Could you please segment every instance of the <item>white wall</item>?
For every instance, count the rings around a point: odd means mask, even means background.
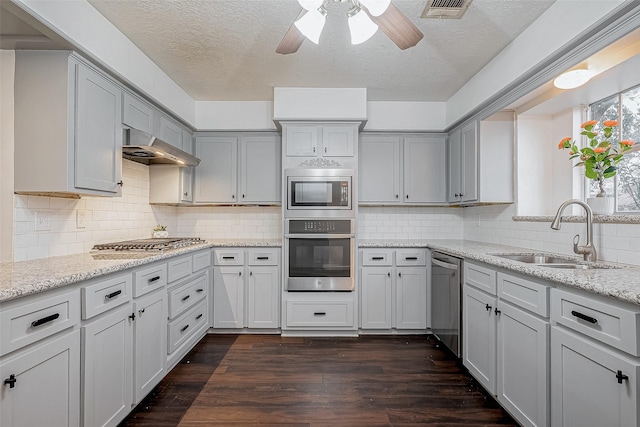
[[[524,117],[520,116],[517,122],[517,202],[519,215],[551,215],[552,205],[549,196],[553,183],[552,164],[549,160],[552,153],[552,148],[556,148],[557,144],[553,145],[551,134],[550,117],[530,116]]]
[[[512,218],[516,212],[514,204],[505,206],[489,206],[469,208],[464,209],[464,239],[508,245],[526,249],[546,251],[574,256],[572,240],[574,235],[581,234],[581,244],[586,243],[586,225],[582,223],[562,223],[560,231],[550,229],[551,218],[546,222],[533,222],[513,221]],[[640,266],[640,224],[615,224],[603,223],[594,225],[594,238],[599,260],[629,264]]]
[[[13,164],[14,156],[14,89],[15,55],[13,51],[0,50],[0,262],[12,260],[13,226],[13,208],[14,168]]]
[[[364,129],[366,131],[441,131],[445,129],[446,123],[445,119],[446,107],[446,103],[442,102],[408,102],[390,101],[386,102],[378,101],[371,101],[367,103],[367,122]]]
[[[526,73],[532,68],[597,22],[620,6],[625,0],[558,0],[530,26],[526,29],[448,100],[446,116],[447,125],[453,124],[498,92]]]
[[[208,130],[275,130],[276,128],[273,118],[273,103],[270,101],[196,101],[195,106],[196,119],[195,124],[196,129],[203,131]]]

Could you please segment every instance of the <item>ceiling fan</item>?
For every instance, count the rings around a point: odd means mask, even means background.
[[[317,44],[325,22],[327,13],[327,6],[332,2],[349,2],[350,6],[347,14],[352,44],[359,44],[369,39],[379,28],[402,50],[415,46],[425,35],[389,0],[298,0],[303,9],[282,39],[275,53],[284,54],[296,53],[306,38]]]

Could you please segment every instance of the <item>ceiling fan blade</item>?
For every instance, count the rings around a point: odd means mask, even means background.
[[[385,12],[378,16],[370,16],[371,18],[388,37],[402,50],[415,46],[424,36],[422,32],[392,3],[391,3]]]
[[[297,28],[293,23],[287,32],[282,39],[280,43],[276,49],[276,53],[282,54],[284,55],[294,53],[299,49],[305,39],[305,37]],[[303,9],[294,21],[294,22],[301,18],[307,11]]]

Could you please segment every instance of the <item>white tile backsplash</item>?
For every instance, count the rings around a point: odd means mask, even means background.
[[[463,239],[463,209],[450,208],[406,207],[360,207],[357,222],[359,239],[388,240],[427,239]]]

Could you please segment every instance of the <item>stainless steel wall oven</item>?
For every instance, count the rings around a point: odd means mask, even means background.
[[[286,219],[285,224],[285,290],[290,291],[353,291],[354,287],[355,234],[354,225],[354,219],[314,219]]]

